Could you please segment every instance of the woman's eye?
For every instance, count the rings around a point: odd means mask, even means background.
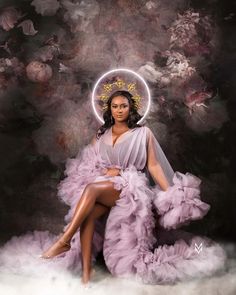
[[[127,105],[121,105],[121,108],[127,108],[129,106]],[[114,109],[118,107],[119,106],[112,106],[113,109],[114,107]]]

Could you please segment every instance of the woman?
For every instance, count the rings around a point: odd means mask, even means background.
[[[175,229],[190,221],[202,218],[209,209],[209,205],[201,201],[199,194],[200,179],[189,173],[184,174],[173,171],[160,146],[149,128],[137,124],[141,117],[138,113],[132,95],[126,91],[117,91],[110,96],[104,116],[105,123],[101,126],[93,140],[75,159],[68,159],[66,164],[65,177],[58,185],[58,196],[71,207],[65,218],[66,224],[63,234],[58,237],[51,236],[48,231],[42,232],[36,231],[13,239],[6,244],[0,254],[0,268],[7,269],[12,272],[30,274],[34,273],[41,274],[49,270],[60,270],[67,269],[76,274],[80,273],[82,264],[82,283],[88,284],[91,274],[91,260],[95,260],[97,253],[102,251],[107,268],[115,276],[129,278],[133,277],[141,282],[150,284],[171,283],[180,280],[213,274],[223,266],[225,258],[224,252],[220,246],[205,238],[193,236]],[[154,187],[149,186],[151,178],[155,183]],[[40,251],[42,259],[36,259]],[[203,251],[195,251],[201,246]]]
[[[91,260],[92,242],[95,224],[95,220],[107,213],[114,207],[108,218],[103,251],[106,263],[111,272],[116,275],[125,276],[135,274],[146,282],[172,281],[185,276],[181,273],[177,274],[172,271],[170,275],[157,273],[162,271],[156,262],[156,273],[152,270],[156,256],[150,251],[156,241],[152,232],[155,227],[151,201],[159,191],[160,200],[156,200],[155,204],[159,213],[166,213],[167,218],[163,216],[160,220],[165,227],[173,228],[191,219],[198,219],[205,215],[209,209],[209,205],[200,201],[198,194],[199,179],[193,176],[184,176],[185,186],[181,187],[181,180],[178,184],[177,191],[172,182],[174,173],[165,157],[158,148],[158,144],[150,130],[137,124],[141,117],[136,110],[134,101],[131,94],[127,91],[115,91],[110,97],[107,103],[108,108],[104,115],[104,125],[100,127],[97,134],[92,143],[94,152],[101,156],[103,163],[97,166],[99,174],[86,184],[80,197],[73,211],[73,216],[65,231],[55,243],[46,251],[42,254],[42,258],[52,258],[71,249],[70,241],[80,227],[80,234],[83,270],[82,281],[85,285],[90,280],[91,270]],[[166,199],[161,197],[161,192],[166,192],[172,185],[172,193],[169,197],[178,199],[181,205],[174,214],[165,206],[171,207],[171,202],[166,194]],[[191,254],[186,243],[182,241],[179,244],[180,251],[173,251],[172,256],[178,256],[179,261],[184,259],[180,252],[188,249],[188,260],[191,255],[193,261],[196,255],[193,248]],[[72,184],[69,177],[60,184],[59,189],[62,199],[63,193],[68,195],[68,183]],[[145,167],[158,186],[153,190],[147,185],[148,180],[145,174]],[[127,177],[134,177],[136,188],[137,194],[133,193],[130,187],[127,191]],[[185,196],[189,195],[188,204],[184,206],[181,197],[186,189]],[[143,200],[131,206],[129,203],[140,196]],[[123,218],[126,218],[122,231],[120,227]],[[131,233],[129,229],[136,229],[136,234]],[[174,267],[179,264],[172,261]],[[118,208],[123,205],[123,212]],[[120,239],[124,235],[126,236],[124,240]],[[121,222],[117,228],[117,221]],[[175,200],[177,208],[178,200]],[[127,210],[132,212],[123,213]],[[167,248],[162,250],[168,252]],[[193,187],[188,187],[189,183]],[[144,208],[135,208],[140,206]],[[138,219],[142,217],[143,221]]]
[[[98,218],[108,212],[109,208],[113,207],[119,197],[121,190],[114,189],[114,184],[111,180],[100,181],[98,182],[89,183],[86,187],[78,203],[72,220],[66,231],[54,245],[42,255],[42,258],[51,258],[61,253],[70,249],[70,242],[74,234],[80,225],[81,227],[80,231],[83,268],[83,274],[82,279],[83,283],[87,283],[90,277],[91,269],[91,247],[94,228],[94,219]],[[141,116],[137,112],[134,107],[134,103],[131,94],[126,91],[116,91],[110,98],[108,102],[108,109],[104,115],[105,123],[99,130],[98,137],[102,136],[107,129],[111,127],[112,133],[112,148],[114,148],[115,143],[121,135],[136,127],[137,128],[141,128],[136,123],[140,120]],[[167,180],[160,166],[153,159],[154,155],[150,153],[147,166],[151,174],[157,181],[163,190],[167,189],[169,185]],[[120,168],[105,168],[105,176],[118,176],[120,172]],[[95,138],[92,143],[95,144]]]

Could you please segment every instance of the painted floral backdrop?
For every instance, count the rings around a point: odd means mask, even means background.
[[[153,101],[151,111],[146,121],[155,134],[174,169],[183,172],[191,172],[202,179],[202,199],[212,204],[212,210],[204,220],[190,226],[191,230],[223,239],[232,239],[234,235],[235,215],[235,175],[234,171],[235,103],[236,82],[235,69],[236,63],[235,4],[217,0],[196,1],[176,0],[160,0],[156,1],[132,0],[83,1],[75,0],[0,0],[0,7],[0,194],[0,221],[3,240],[31,229],[60,231],[67,208],[57,198],[56,186],[63,177],[66,159],[74,156],[89,142],[99,125],[92,113],[90,99],[93,86],[99,76],[110,69],[121,67],[129,68],[141,74],[150,86]]]

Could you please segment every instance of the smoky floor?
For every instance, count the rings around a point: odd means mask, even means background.
[[[90,288],[84,289],[80,282],[80,277],[78,277],[68,273],[59,273],[56,275],[40,278],[23,276],[4,273],[0,273],[0,294],[5,295],[32,295],[65,295],[86,294],[103,295],[101,294],[123,295],[168,295],[222,295],[236,295],[236,259],[234,258],[229,260],[228,266],[225,272],[213,277],[178,283],[174,285],[146,285],[126,279],[120,279],[112,277],[110,273],[106,269],[101,261],[98,261],[95,266],[95,271]]]

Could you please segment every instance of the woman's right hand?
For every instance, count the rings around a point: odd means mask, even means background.
[[[120,172],[120,169],[116,168],[105,168],[104,174],[107,176],[118,176]]]

